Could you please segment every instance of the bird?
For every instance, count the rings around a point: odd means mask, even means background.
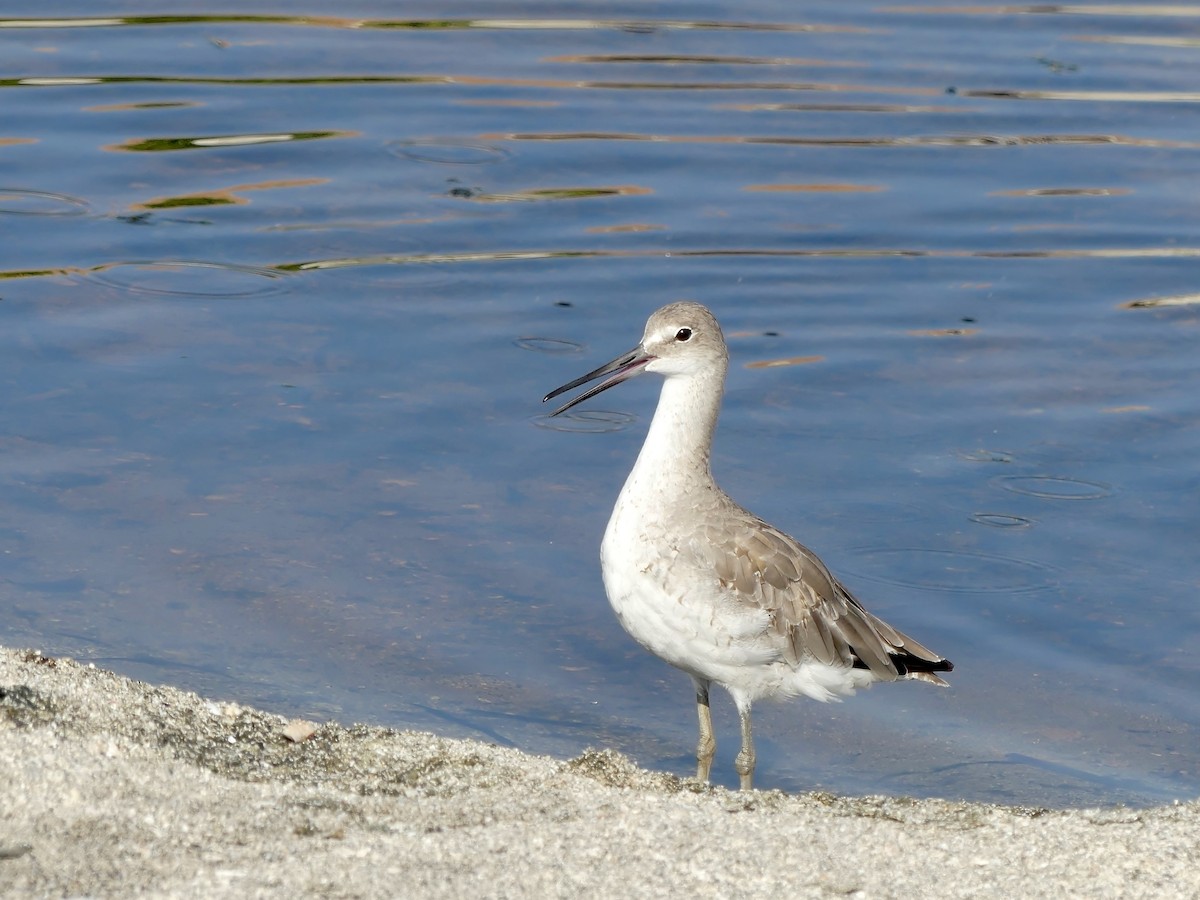
[[[739,505],[718,486],[711,472],[711,449],[724,389],[730,354],[714,313],[698,302],[680,301],[663,306],[648,318],[641,341],[631,350],[546,394],[543,403],[578,387],[602,379],[549,414],[555,416],[639,374],[653,373],[664,377],[659,400],[642,447],[615,504],[601,544],[601,569],[606,594],[620,624],[645,649],[690,676],[694,684],[699,736],[696,752],[696,780],[707,784],[716,748],[709,694],[714,683],[728,691],[740,716],[741,746],[734,763],[741,790],[752,790],[756,760],[750,714],[755,701],[805,696],[823,702],[838,700],[874,683],[911,679],[948,687],[938,673],[951,672],[954,664],[868,612],[811,549]]]

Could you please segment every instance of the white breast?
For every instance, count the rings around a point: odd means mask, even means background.
[[[602,571],[608,598],[623,627],[648,650],[687,673],[723,683],[730,667],[764,666],[781,655],[767,638],[768,614],[762,610],[746,608],[729,601],[712,572],[699,569],[686,551],[681,549],[654,523],[618,501],[601,546]]]

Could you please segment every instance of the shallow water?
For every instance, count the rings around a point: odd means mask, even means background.
[[[1200,140],[1194,127],[1197,7],[805,4],[678,5],[669,20],[647,18],[639,4],[414,4],[294,4],[292,17],[72,3],[10,11],[0,21],[0,378],[6,397],[0,416],[0,642],[88,659],[122,672],[302,715],[432,729],[562,755],[612,745],[652,767],[689,772],[695,730],[689,682],[625,637],[604,601],[596,557],[601,531],[653,408],[656,385],[648,377],[550,422],[539,397],[633,344],[650,310],[683,296],[711,305],[729,337],[734,362],[713,467],[733,496],[815,548],[874,611],[956,661],[951,691],[885,685],[842,705],[763,706],[756,714],[760,787],[897,792],[1037,805],[1147,803],[1196,795],[1200,766],[1196,681],[1197,377]],[[720,779],[732,785],[736,719],[725,697],[715,698]]]

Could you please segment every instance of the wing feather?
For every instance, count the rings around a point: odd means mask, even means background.
[[[941,679],[929,672],[910,672],[904,660],[916,659],[937,666],[944,659],[865,610],[810,549],[737,506],[735,515],[722,515],[723,528],[705,527],[703,555],[709,559],[721,583],[734,592],[739,602],[770,613],[770,629],[784,640],[784,656],[794,664],[808,657],[825,664],[857,665],[865,667],[882,680],[892,680],[908,674],[941,683]]]

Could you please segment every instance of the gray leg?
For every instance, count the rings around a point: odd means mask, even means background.
[[[740,790],[751,790],[755,763],[755,753],[753,745],[751,725],[751,709],[748,703],[743,707],[739,702],[738,707],[741,726],[742,744],[741,749],[735,759],[735,768],[740,777]]]
[[[711,714],[709,702],[709,682],[694,677],[699,728],[699,737],[696,754],[697,758],[697,780],[708,784],[712,760],[715,752],[716,744],[712,729]]]

